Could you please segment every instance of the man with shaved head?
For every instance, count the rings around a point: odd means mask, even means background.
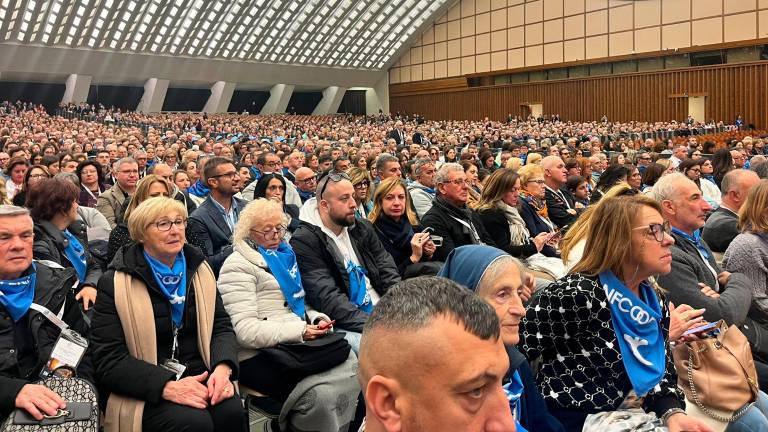
[[[564,187],[568,176],[563,160],[558,156],[548,156],[542,159],[541,165],[544,170],[545,190],[545,195],[549,219],[561,228],[572,224],[576,219],[579,213],[583,211],[583,207],[577,209],[573,195]]]
[[[468,290],[447,279],[434,277],[420,277],[398,283],[382,298],[364,327],[359,356],[359,378],[366,405],[365,432],[461,431],[471,432],[516,431],[509,403],[502,387],[502,380],[510,364],[500,334],[500,325],[492,307]]]
[[[299,167],[295,173],[295,184],[302,203],[303,204],[309,199],[315,196],[315,191],[317,183],[316,173],[307,167]]]

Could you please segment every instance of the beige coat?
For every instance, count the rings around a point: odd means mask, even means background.
[[[121,209],[124,202],[128,196],[118,185],[115,185],[97,197],[96,209],[104,215],[109,223],[111,230],[115,228],[117,224],[122,218]]]
[[[218,288],[225,307],[231,318],[238,342],[242,349],[239,355],[240,362],[257,354],[256,349],[276,346],[280,343],[301,343],[307,323],[290,310],[276,279],[268,270],[268,266],[261,254],[243,241],[239,241],[234,243],[234,251],[225,261],[219,275]],[[314,323],[320,318],[328,319],[327,316],[314,310],[307,305],[306,310],[310,322]]]

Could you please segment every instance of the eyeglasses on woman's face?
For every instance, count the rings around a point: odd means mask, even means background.
[[[278,238],[282,238],[285,234],[287,230],[287,226],[282,225],[275,227],[266,227],[262,230],[251,229],[251,231],[262,236],[267,240],[272,240]]]
[[[545,180],[543,179],[531,179],[526,182],[526,184],[533,183],[535,183],[541,186],[545,184]]]
[[[659,243],[663,243],[666,234],[671,236],[671,226],[668,220],[663,223],[653,223],[646,226],[643,226],[632,228],[632,230],[647,230],[647,233],[653,235],[654,239]]]
[[[366,180],[354,185],[354,188],[357,189],[365,189],[369,188],[370,184],[370,182]]]
[[[173,226],[180,230],[186,229],[187,223],[187,219],[177,219],[172,221],[170,220],[163,220],[149,224],[155,226],[157,230],[163,232],[170,231]]]

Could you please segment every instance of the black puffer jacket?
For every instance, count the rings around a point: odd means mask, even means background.
[[[291,238],[290,243],[296,255],[307,300],[312,307],[336,320],[339,328],[356,332],[361,332],[368,315],[349,300],[349,277],[344,260],[334,242],[318,226],[302,221],[300,225]],[[374,290],[380,295],[384,295],[389,288],[401,279],[392,257],[384,248],[370,222],[358,219],[355,224],[347,229],[355,252]]]
[[[0,305],[0,418],[4,418],[14,408],[16,396],[24,385],[38,380],[40,371],[48,360],[61,330],[39,312],[30,309],[25,317],[14,323],[6,309]],[[44,306],[57,315],[64,308],[62,319],[74,330],[87,338],[88,333],[80,308],[71,289],[77,278],[72,268],[51,267],[36,261],[36,277],[34,303]],[[78,369],[78,376],[92,381],[92,365],[89,359],[90,355],[86,354]],[[23,275],[28,275],[33,271],[31,266]]]
[[[34,236],[33,252],[35,260],[48,260],[57,263],[64,267],[73,268],[66,256],[64,250],[68,244],[68,240],[64,236],[61,231],[48,221],[43,221],[34,223]],[[79,286],[88,285],[96,287],[102,272],[101,268],[94,260],[89,251],[86,226],[80,221],[76,221],[67,228],[79,241],[85,250],[86,256],[87,269],[85,279]]]
[[[157,285],[151,270],[143,254],[143,246],[134,243],[120,250],[99,282],[99,298],[96,304],[92,324],[92,342],[97,379],[104,397],[113,392],[156,404],[160,399],[165,385],[174,375],[164,368],[137,359],[129,354],[124,335],[124,331],[117,313],[114,296],[114,276],[116,271],[124,272],[143,281],[147,286],[155,320],[158,365],[171,356],[173,329],[170,304]],[[206,370],[198,348],[195,295],[191,286],[194,274],[204,261],[202,254],[194,247],[185,244],[184,250],[187,266],[187,293],[182,327],[179,333],[179,361],[187,366],[184,376],[198,375]],[[238,347],[230,318],[224,308],[220,297],[217,292],[210,354],[212,367],[225,362],[233,371],[232,379],[236,381],[238,369],[237,353]]]
[[[481,242],[489,246],[498,246],[486,231],[478,214],[467,207],[460,209],[451,204],[439,194],[432,207],[421,220],[422,226],[433,228],[433,234],[443,238],[442,246],[437,247],[432,260],[441,261],[446,261],[449,253],[454,249],[464,245],[477,244],[469,228],[455,219],[460,219],[473,227],[479,237]]]

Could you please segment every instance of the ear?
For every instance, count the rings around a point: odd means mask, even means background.
[[[675,215],[676,213],[675,206],[672,200],[662,200],[661,202],[661,206],[664,211],[669,214]]]
[[[402,430],[402,414],[399,409],[398,402],[398,395],[401,391],[399,384],[393,379],[384,377],[380,375],[376,375],[370,379],[365,389],[365,398],[367,409],[367,416],[371,416],[377,422],[383,425],[384,430],[393,432]]]

